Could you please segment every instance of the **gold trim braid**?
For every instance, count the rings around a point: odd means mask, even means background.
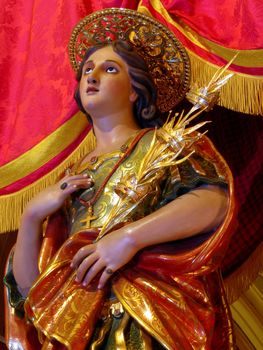
[[[238,52],[241,54],[235,59],[235,62],[238,66],[255,68],[256,67],[263,68],[263,50],[261,49],[241,50],[241,51],[223,46],[212,41],[199,34],[188,26],[180,17],[176,16],[170,16],[169,12],[165,8],[159,0],[152,0],[151,5],[157,13],[158,12],[168,22],[170,23],[190,41],[195,45],[199,47],[207,52],[211,53],[215,53],[226,61],[230,61],[234,55]],[[138,11],[147,15],[152,17],[152,15],[148,8],[142,5],[139,5]]]
[[[230,80],[222,89],[219,94],[221,98],[218,104],[224,107],[238,112],[256,115],[263,115],[263,76],[258,76],[234,72],[234,76]],[[199,47],[228,61],[232,59],[237,52],[239,53],[234,63],[243,67],[262,67],[263,63],[262,55],[263,50],[242,50],[240,51],[227,48],[214,43],[200,36],[183,23],[180,19],[171,17],[167,11],[159,1],[152,1],[151,4],[155,10],[163,16],[165,20],[173,25],[181,32],[192,42]],[[194,83],[200,87],[206,84],[218,70],[218,66],[203,59],[186,47],[191,63],[191,88]],[[149,16],[153,16],[147,7],[139,4],[138,11]]]
[[[224,85],[220,91],[220,98],[218,104],[219,105],[238,112],[256,115],[263,115],[263,77],[255,76],[234,72],[232,78]],[[198,86],[204,86],[211,79],[218,69],[218,66],[212,64],[199,57],[188,49],[188,53],[191,63],[191,87],[194,83]],[[228,70],[226,73],[233,73],[233,71]]]
[[[0,188],[3,188],[23,178],[32,173],[48,162],[60,153],[75,140],[88,125],[87,117],[81,112],[78,112],[62,125],[32,148],[15,159],[0,167]]]
[[[40,191],[46,187],[54,183],[58,178],[67,168],[71,166],[86,154],[92,151],[95,147],[96,142],[95,137],[91,130],[78,147],[60,164],[46,175],[41,178],[35,182],[17,192],[8,195],[0,196],[0,210],[1,214],[0,227],[0,233],[6,232],[18,229],[21,215],[26,204]]]

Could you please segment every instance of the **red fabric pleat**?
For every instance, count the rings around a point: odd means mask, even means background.
[[[221,45],[229,48],[241,50],[262,49],[262,42],[263,24],[262,20],[263,8],[263,4],[261,0],[230,0],[213,1],[205,0],[198,1],[188,0],[161,0],[161,2],[171,16],[175,16],[181,19],[192,29],[205,38]],[[144,1],[148,3],[151,1]]]
[[[154,4],[149,0],[142,0],[141,5],[147,7],[153,17],[169,28],[187,49],[193,52],[206,61],[218,66],[223,66],[228,62],[216,52],[204,48],[203,46],[202,37],[221,46],[223,48],[242,50],[250,50],[263,48],[263,39],[256,30],[255,41],[251,35],[249,42],[246,42],[246,45],[242,45],[243,41],[242,40],[240,46],[232,41],[227,41],[226,38],[220,37],[222,30],[227,35],[232,38],[232,27],[235,28],[235,21],[227,22],[227,26],[222,26],[223,19],[220,15],[216,17],[216,10],[219,5],[211,4],[207,1],[204,1],[200,4],[207,3],[208,10],[211,7],[213,9],[214,17],[209,19],[213,23],[212,30],[210,26],[205,27],[206,19],[209,24],[207,13],[203,14],[203,24],[206,29],[204,34],[201,26],[199,29],[199,24],[203,25],[199,23],[199,12],[194,10],[198,8],[196,3],[193,6],[192,11],[190,11],[192,1],[186,1],[185,3],[189,16],[181,16],[180,11],[177,11],[177,1],[160,1],[159,4],[162,4],[168,12],[169,19],[165,17],[165,14],[151,6]],[[254,76],[263,76],[263,67],[254,67],[252,61],[250,67],[233,64],[231,66],[231,70],[237,72]],[[172,22],[173,20],[176,24],[181,21],[195,32],[200,38],[198,43],[188,38],[183,31],[179,30]],[[222,27],[217,36],[217,32],[212,32],[217,25]],[[255,13],[255,16],[252,28],[257,27],[257,17]],[[242,22],[243,27],[241,31],[245,30],[245,26],[251,26],[248,23]],[[229,3],[232,10],[234,2]],[[191,25],[191,21],[195,23],[195,25]],[[263,16],[263,7],[261,13]],[[201,10],[204,6],[200,6]]]
[[[73,72],[68,60],[67,47],[72,29],[80,19],[92,12],[106,7],[122,7],[136,9],[140,0],[52,0],[48,1],[36,0],[5,0],[0,9],[0,48],[1,52],[0,65],[0,166],[9,163],[39,143],[75,114],[77,107],[73,99],[73,93],[76,85]],[[262,120],[256,117],[245,119],[245,115],[237,119],[235,113],[230,111],[226,116],[226,110],[218,109],[218,119],[213,110],[213,126],[210,132],[217,131],[212,139],[218,143],[218,147],[231,166],[235,177],[237,197],[240,203],[239,227],[232,241],[231,252],[228,256],[224,268],[228,275],[248,257],[262,238],[262,149],[259,141],[262,134]],[[179,18],[199,35],[227,48],[246,50],[263,48],[263,4],[262,0],[246,0],[220,1],[202,0],[198,1],[188,0],[161,0],[162,4],[173,18]],[[56,157],[33,173],[3,189],[0,194],[11,194],[25,187],[55,168],[81,142],[81,136]],[[195,52],[195,47],[189,48],[208,61],[216,63],[220,65],[224,63],[221,57],[208,53]],[[151,7],[151,1],[144,0],[140,2],[147,7]],[[259,74],[256,68],[252,67],[249,74]]]

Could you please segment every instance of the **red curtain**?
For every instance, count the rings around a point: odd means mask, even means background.
[[[199,35],[223,46],[240,50],[262,49],[262,42],[263,24],[262,20],[263,4],[261,0],[231,1],[183,0],[162,0],[161,2],[171,16],[180,18],[183,21],[192,29],[196,31]],[[142,1],[148,6],[155,1]]]
[[[0,167],[13,161],[13,168],[10,163],[10,171],[17,171],[15,160],[43,140],[63,124],[77,112],[77,107],[73,99],[75,84],[74,73],[69,62],[67,50],[68,42],[73,28],[79,20],[94,11],[107,7],[127,7],[136,9],[137,1],[103,1],[65,0],[61,1],[53,0],[48,1],[40,0],[6,0],[0,10],[0,21],[1,25],[0,42],[1,57],[0,70],[1,81],[0,120]],[[78,139],[72,140],[71,144],[51,161],[31,172],[27,176],[12,183],[7,186],[0,186],[0,194],[14,193],[42,176],[64,159],[81,140],[82,134]]]
[[[0,9],[0,44],[1,56],[0,63],[1,89],[0,112],[0,197],[15,196],[18,190],[24,189],[38,179],[42,177],[59,164],[78,146],[86,133],[85,125],[81,127],[79,133],[72,137],[66,132],[64,145],[43,163],[38,165],[38,157],[40,153],[33,152],[35,166],[31,168],[31,161],[29,157],[22,158],[68,122],[77,111],[77,107],[73,99],[75,80],[68,58],[67,47],[72,29],[80,19],[94,11],[109,7],[122,7],[134,9],[146,10],[172,30],[189,50],[209,63],[221,65],[226,62],[226,57],[235,49],[241,50],[240,63],[233,66],[233,70],[263,79],[263,21],[263,0],[233,1],[223,0],[219,2],[208,0],[151,0],[114,0],[90,0],[4,0]],[[241,159],[237,166],[237,192],[241,202],[246,205],[241,220],[248,217],[249,205],[253,200],[253,193],[262,198],[262,185],[253,185],[253,180],[260,177],[260,161],[262,164],[262,151],[258,148],[252,160]],[[234,121],[231,127],[235,128],[235,132],[223,144],[224,156],[230,159],[230,166],[233,158],[238,159],[243,147],[250,147],[246,142],[247,138],[243,135],[244,144],[237,149],[232,147],[240,137]],[[248,234],[256,237],[251,252],[260,240],[258,228],[253,231],[253,224],[262,225],[259,213],[260,205],[253,207],[255,216],[250,213],[251,221],[244,227],[240,227],[236,236]],[[256,142],[262,138],[262,120],[254,119],[252,129],[247,126],[251,121],[246,121],[246,131],[252,130]],[[262,94],[257,93],[256,102],[262,105]],[[220,132],[225,132],[228,127],[226,121]],[[253,162],[253,171],[248,170]],[[245,192],[242,190],[246,182]],[[250,187],[254,192],[249,193]],[[245,252],[245,243],[242,248]]]
[[[200,38],[225,49],[258,50],[263,49],[263,25],[262,21],[263,9],[263,4],[261,0],[212,2],[208,0],[198,1],[188,0],[151,0],[133,1],[129,0],[95,1],[78,0],[74,1],[12,0],[6,0],[0,11],[1,25],[0,41],[1,49],[0,73],[1,77],[0,126],[0,167],[15,160],[40,142],[62,125],[76,113],[77,108],[72,98],[75,86],[74,74],[70,66],[67,53],[67,46],[72,29],[81,18],[94,11],[108,7],[123,7],[135,9],[146,7],[150,13],[172,29],[185,45],[201,57],[212,63],[223,64],[225,60],[220,53],[209,52],[198,44]],[[0,194],[13,193],[31,183],[43,175],[68,155],[80,141],[81,138],[68,141],[63,154],[60,150],[54,159],[49,161],[35,169],[30,170],[22,178],[8,184],[0,185]],[[252,74],[263,74],[263,68],[254,60],[244,66],[234,66],[233,69]],[[187,34],[193,30],[197,36],[191,41]],[[181,29],[173,25],[173,21],[181,25]],[[11,171],[18,171],[15,167],[10,167]]]

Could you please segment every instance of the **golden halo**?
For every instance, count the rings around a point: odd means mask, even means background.
[[[87,16],[77,24],[72,33],[69,44],[69,53],[71,65],[76,72],[88,48],[94,45],[105,42],[110,42],[116,40],[124,40],[130,43],[144,60],[153,79],[157,88],[157,106],[162,113],[170,110],[183,99],[189,88],[190,78],[190,62],[186,51],[180,42],[173,33],[155,19],[133,10],[120,8],[111,8],[98,11]]]

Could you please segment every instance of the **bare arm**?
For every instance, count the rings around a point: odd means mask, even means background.
[[[127,226],[127,232],[134,244],[140,249],[150,245],[186,238],[195,235],[199,233],[206,232],[219,225],[226,213],[227,203],[227,195],[225,191],[215,186],[207,186],[198,188],[180,197],[146,217],[136,223]]]
[[[227,195],[225,191],[216,186],[206,186],[194,190],[180,197],[153,213],[137,221],[112,232],[104,237],[95,244],[84,247],[74,256],[72,266],[77,268],[77,281],[87,284],[102,270],[104,270],[101,276],[99,286],[103,287],[110,275],[106,273],[106,268],[116,271],[130,261],[135,254],[141,249],[148,246],[189,237],[209,230],[219,225],[226,214],[227,206]]]
[[[13,262],[13,273],[22,295],[27,295],[30,288],[33,282],[39,274],[38,265],[38,257],[40,249],[41,244],[42,230],[42,220],[40,220],[30,213],[30,211],[25,211],[21,219],[21,224],[18,232],[17,241],[15,247]]]
[[[84,175],[77,175],[75,176],[66,176],[58,183],[45,189],[29,202],[22,216],[16,244],[15,247],[13,263],[13,273],[20,290],[23,295],[27,295],[28,291],[39,274],[38,265],[38,259],[42,237],[42,223],[45,218],[55,212],[61,207],[68,196],[75,191],[81,188],[88,188],[92,186],[92,180]],[[64,181],[68,184],[66,188],[62,190],[60,186]]]

